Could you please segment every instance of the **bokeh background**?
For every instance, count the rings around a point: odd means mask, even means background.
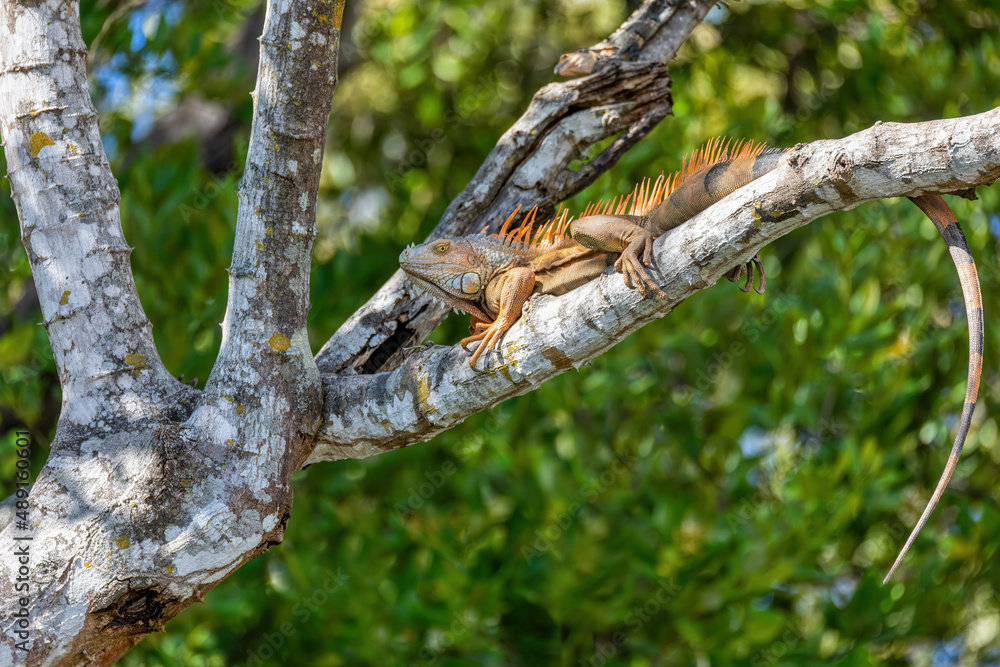
[[[745,295],[723,280],[582,369],[479,415],[429,442],[370,460],[316,465],[296,475],[294,512],[283,544],[243,568],[122,660],[123,665],[816,665],[1000,665],[1000,538],[998,404],[1000,397],[1000,189],[981,188],[978,202],[950,199],[974,250],[986,303],[986,371],[967,451],[946,496],[893,583],[879,584],[942,470],[963,398],[968,350],[965,316],[954,268],[932,225],[907,201],[880,201],[815,221],[764,250],[768,295]],[[415,0],[348,0],[339,87],[334,99],[320,195],[309,329],[314,350],[393,273],[400,248],[422,239],[551,72],[559,54],[600,41],[626,17],[635,4],[608,0],[506,0],[428,3]],[[240,176],[248,133],[261,9],[257,2],[82,0],[81,14],[105,145],[121,187],[123,223],[138,288],[167,368],[204,384],[219,346]],[[932,0],[763,0],[716,7],[673,62],[675,113],[572,205],[625,191],[636,179],[678,169],[681,156],[716,134],[745,137],[780,146],[850,134],[880,121],[910,122],[978,113],[1000,105],[1000,3]],[[35,471],[45,462],[61,396],[5,179],[0,189],[0,491],[12,491],[15,429],[33,433]],[[468,320],[453,315],[433,336],[449,345],[460,337]]]

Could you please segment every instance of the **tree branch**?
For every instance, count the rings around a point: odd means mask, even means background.
[[[966,193],[970,188],[993,183],[1000,175],[1000,112],[1000,108],[974,116],[912,124],[879,124],[841,140],[819,141],[797,147],[783,166],[746,186],[657,240],[653,248],[656,267],[672,267],[658,282],[671,299],[669,304],[625,287],[622,278],[612,271],[564,296],[533,296],[520,319],[504,337],[500,358],[491,354],[489,373],[468,368],[469,353],[458,347],[437,346],[408,357],[397,371],[348,378],[324,376],[324,419],[317,446],[308,462],[367,457],[424,440],[505,399],[530,391],[547,379],[588,362],[643,325],[668,313],[672,308],[754,254],[759,248],[829,212],[850,209],[873,199],[933,193]]]
[[[610,60],[585,78],[547,85],[538,92],[521,118],[502,136],[470,183],[448,208],[429,239],[477,232],[485,226],[495,231],[515,207],[538,204],[543,218],[554,210],[555,204],[582,190],[616,162],[623,153],[652,130],[671,111],[670,78],[661,58],[676,51],[697,24],[691,17],[704,15],[714,2],[700,0],[675,11],[662,0],[647,0],[639,11],[647,34],[665,33],[652,60],[640,45],[628,52],[629,57]],[[397,367],[402,360],[402,350],[423,341],[449,312],[424,296],[410,297],[403,272],[398,272],[328,340],[315,358],[322,373],[372,373]],[[618,133],[623,135],[577,173],[564,167],[573,159],[584,156],[593,145]],[[674,45],[673,52],[661,46],[667,43]],[[630,18],[619,32],[635,22]]]
[[[668,24],[654,34],[645,45],[645,57],[665,62],[672,60],[688,37],[707,15],[714,5],[720,4],[714,0],[695,0],[691,2],[680,2]]]
[[[12,193],[21,223],[21,232],[63,391],[64,407],[60,419],[83,429],[96,420],[161,414],[170,395],[187,391],[163,367],[153,341],[150,324],[140,305],[129,263],[130,250],[122,234],[119,208],[120,194],[102,146],[95,109],[86,84],[86,51],[80,28],[77,4],[51,0],[27,4],[3,0],[0,8],[0,124]]]
[[[700,23],[715,4],[717,0],[653,0],[642,4],[611,36],[591,47],[580,49],[561,56],[555,68],[556,75],[569,77],[590,74],[603,62],[614,59],[630,61],[640,58],[665,63],[669,62],[696,26]]]
[[[305,330],[316,195],[325,135],[334,87],[342,1],[318,4],[299,0],[270,0],[262,47],[251,142],[240,202],[222,350],[203,393],[175,382],[159,363],[132,284],[117,218],[117,192],[102,153],[83,67],[84,57],[76,5],[52,0],[26,5],[3,0],[0,22],[4,90],[53,90],[37,116],[54,115],[34,126],[32,100],[15,98],[16,117],[3,115],[9,162],[18,168],[11,178],[22,221],[44,231],[26,239],[43,310],[57,306],[65,270],[82,285],[80,301],[67,290],[73,321],[48,328],[64,382],[111,386],[104,394],[66,396],[64,415],[114,409],[114,417],[77,424],[61,418],[50,458],[27,494],[19,495],[16,517],[0,533],[5,544],[31,544],[27,561],[0,558],[0,615],[9,620],[24,612],[23,641],[11,630],[0,641],[0,664],[109,665],[150,632],[155,631],[246,562],[282,540],[291,502],[290,477],[310,451],[321,405],[320,383]],[[144,377],[154,373],[168,379],[162,410],[152,414],[138,392]],[[82,378],[77,368],[96,364],[111,377]],[[45,185],[42,198],[20,184],[28,175]],[[82,203],[84,225],[65,223]],[[138,345],[145,356],[145,366],[127,355]],[[33,51],[44,48],[49,60],[34,61]],[[52,69],[56,86],[37,78]],[[15,591],[15,581],[26,581],[28,589]]]
[[[307,447],[319,417],[319,379],[305,327],[309,304],[309,275],[315,227],[315,209],[326,131],[334,91],[337,84],[337,51],[343,0],[315,10],[293,0],[278,0],[269,2],[262,39],[253,118],[246,167],[239,192],[239,206],[227,310],[223,324],[222,347],[193,420],[207,427],[219,414],[227,415],[238,432],[246,410],[261,408],[273,418],[264,430],[239,439],[271,444],[284,452],[286,446]],[[285,412],[271,413],[268,409],[286,403]],[[245,365],[249,361],[255,372],[247,373]],[[306,452],[294,454],[299,462]],[[265,422],[250,420],[253,425],[260,426]],[[292,460],[290,471],[299,467]]]

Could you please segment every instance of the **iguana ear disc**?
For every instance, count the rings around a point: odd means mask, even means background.
[[[461,281],[461,289],[463,293],[472,295],[477,293],[480,291],[482,284],[481,278],[478,273],[472,272],[468,272],[463,275]]]

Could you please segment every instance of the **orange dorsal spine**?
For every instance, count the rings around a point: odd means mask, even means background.
[[[747,158],[755,158],[768,151],[766,143],[723,137],[716,137],[683,158],[680,170],[670,175],[661,174],[655,181],[644,179],[634,187],[630,193],[615,197],[608,201],[601,200],[594,203],[588,203],[580,217],[596,215],[623,215],[644,216],[668,197],[684,182],[702,170],[723,162]],[[519,205],[505,221],[496,237],[506,244],[521,247],[547,247],[558,244],[563,238],[568,237],[568,226],[576,218],[568,217],[568,210],[564,209],[542,225],[535,234],[531,233],[537,211],[537,206],[528,211],[520,225],[511,230],[511,225],[519,210]]]

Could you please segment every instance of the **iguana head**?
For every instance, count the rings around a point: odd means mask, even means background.
[[[482,318],[482,310],[477,304],[482,300],[489,277],[488,271],[474,245],[467,237],[453,239],[440,239],[426,244],[412,245],[404,250],[399,257],[400,266],[416,285],[451,307]]]

